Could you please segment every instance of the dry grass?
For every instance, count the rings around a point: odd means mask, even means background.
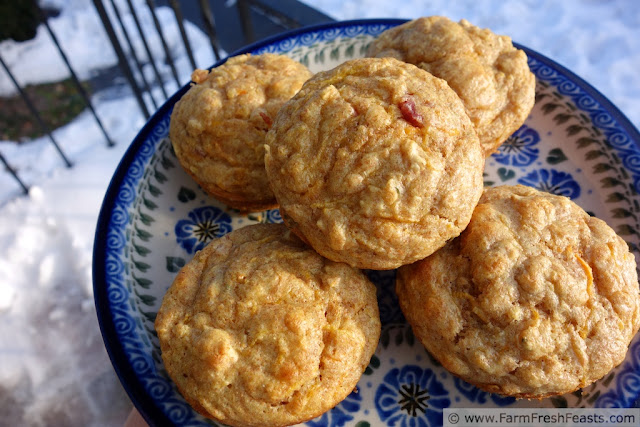
[[[71,78],[60,82],[34,85],[30,85],[23,88],[27,95],[38,111],[43,121],[51,131],[70,122],[87,107]],[[42,128],[19,94],[12,97],[0,97],[0,140],[7,140],[21,142],[45,135]]]

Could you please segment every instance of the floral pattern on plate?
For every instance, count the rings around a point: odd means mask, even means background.
[[[167,137],[171,108],[188,87],[183,88],[160,108],[134,141],[114,175],[99,218],[94,251],[94,291],[99,320],[107,349],[115,368],[136,406],[149,420],[158,425],[216,425],[200,416],[185,402],[165,372],[153,323],[163,296],[180,268],[204,245],[234,229],[255,223],[283,221],[277,209],[244,215],[207,196],[180,167]],[[533,51],[526,50],[531,68],[537,78],[535,107],[526,121],[486,163],[484,185],[525,184],[570,197],[590,213],[607,221],[627,242],[637,258],[640,254],[640,152],[638,131],[604,98],[574,74]],[[383,328],[380,343],[355,392],[330,411],[306,424],[313,426],[436,425],[442,422],[442,410],[448,406],[469,407],[526,406],[561,407],[626,407],[640,404],[640,337],[632,342],[626,360],[602,380],[574,393],[538,401],[517,400],[489,394],[453,377],[435,361],[415,338],[399,308],[394,288],[395,271],[366,271],[376,285]],[[255,53],[270,52],[285,54],[308,65],[314,71],[325,70],[349,59],[363,56],[370,41],[382,31],[403,21],[397,20],[369,20],[337,23],[302,29],[249,47],[246,51]]]
[[[175,228],[176,237],[178,244],[190,254],[194,254],[205,247],[211,240],[218,238],[231,231],[231,218],[229,214],[218,208],[213,206],[206,206],[196,208],[188,213],[188,219],[182,219],[177,222]]]
[[[532,164],[539,156],[539,149],[537,146],[541,140],[538,132],[534,129],[524,124],[499,147],[497,153],[493,154],[493,158],[499,163],[507,166],[522,167]]]
[[[406,365],[391,369],[384,377],[383,382],[378,386],[375,396],[375,405],[381,420],[391,425],[408,426],[412,425],[425,426],[436,426],[443,425],[442,410],[450,405],[449,392],[437,378],[433,370],[415,365]]]

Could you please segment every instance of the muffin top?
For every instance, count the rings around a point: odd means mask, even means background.
[[[277,426],[295,424],[315,417],[330,409],[352,392],[375,350],[380,333],[380,322],[375,287],[362,272],[347,265],[326,260],[302,242],[282,224],[259,224],[238,229],[211,243],[196,255],[180,272],[165,296],[155,324],[166,369],[184,397],[199,413],[229,425]]]
[[[522,125],[533,107],[535,95],[535,77],[529,70],[526,54],[513,46],[510,37],[497,35],[487,29],[481,29],[464,20],[456,23],[445,17],[433,16],[420,18],[386,30],[369,46],[368,55],[375,57],[391,57],[411,63],[446,81],[462,100],[466,110],[477,131],[481,143],[487,156],[493,152],[515,131]]]
[[[267,136],[265,163],[268,177],[286,223],[323,256],[361,268],[390,269],[424,258],[464,229],[481,194],[484,157],[474,129],[459,98],[444,81],[413,65],[390,58],[364,58],[348,61],[331,70],[318,73],[304,84],[301,90],[283,106]]]
[[[624,241],[602,220],[590,216],[570,199],[522,186],[506,186],[486,189],[468,227],[462,234],[430,257],[398,271],[397,290],[401,306],[416,335],[430,352],[451,372],[485,390],[518,397],[537,398],[574,391],[602,377],[623,361],[629,344],[640,325],[640,300],[635,258]]]
[[[231,58],[225,63],[209,71],[195,70],[192,77],[194,84],[176,104],[171,116],[169,135],[177,156],[182,166],[205,191],[229,205],[242,210],[261,210],[275,206],[275,200],[264,171],[264,148],[265,136],[282,104],[294,95],[312,74],[305,66],[287,57],[274,54],[251,55],[247,54]]]

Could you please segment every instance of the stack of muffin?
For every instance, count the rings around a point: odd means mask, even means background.
[[[383,32],[369,47],[369,57],[347,61],[336,68],[313,75],[302,65],[286,57],[272,54],[238,56],[209,72],[198,70],[193,74],[194,85],[176,105],[171,118],[170,137],[181,165],[207,192],[232,207],[247,211],[278,206],[285,224],[248,225],[212,242],[181,270],[164,299],[155,323],[166,369],[186,399],[199,413],[230,425],[290,425],[311,419],[334,407],[353,390],[379,342],[380,324],[375,288],[360,269],[398,269],[396,289],[403,313],[426,349],[452,373],[482,389],[515,397],[538,398],[574,391],[602,377],[624,359],[629,343],[640,326],[640,299],[635,260],[624,241],[601,220],[591,217],[569,199],[517,185],[483,189],[484,160],[525,121],[534,104],[535,79],[528,67],[525,53],[515,48],[508,37],[440,16],[414,20]]]

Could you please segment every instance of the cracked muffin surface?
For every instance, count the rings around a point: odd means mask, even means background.
[[[169,136],[177,156],[183,168],[206,192],[232,207],[242,210],[261,210],[277,206],[264,171],[264,146],[265,136],[282,104],[294,95],[312,74],[305,66],[285,56],[273,54],[252,55],[247,54],[234,57],[209,72],[196,69],[191,76],[194,84],[176,104],[171,116]]]
[[[464,229],[481,194],[484,156],[475,131],[458,97],[444,81],[413,65],[390,58],[364,58],[348,61],[331,70],[319,73],[306,82],[298,93],[282,107],[267,137],[265,167],[285,223],[325,257],[361,268],[390,269],[424,258]]]
[[[273,426],[294,424],[316,417],[330,409],[352,392],[375,350],[380,334],[380,323],[375,287],[362,272],[345,264],[333,262],[321,257],[281,224],[260,224],[240,228],[211,243],[196,255],[180,272],[165,296],[155,324],[161,346],[163,360],[167,371],[187,401],[201,414],[229,425]]]
[[[481,29],[464,20],[457,23],[444,16],[421,17],[387,30],[369,45],[368,55],[376,57],[391,57],[414,64],[445,80],[460,97],[476,129],[486,156],[492,153],[515,131],[522,125],[533,107],[535,98],[535,78],[529,69],[525,52],[515,48],[508,36],[497,35],[487,29]]]
[[[401,307],[415,333],[430,353],[455,375],[487,391],[518,397],[539,398],[574,391],[601,378],[624,360],[629,345],[640,325],[640,300],[635,258],[624,241],[603,221],[591,216],[569,199],[522,186],[505,186],[486,189],[468,227],[463,233],[429,258],[399,269],[396,287]]]

